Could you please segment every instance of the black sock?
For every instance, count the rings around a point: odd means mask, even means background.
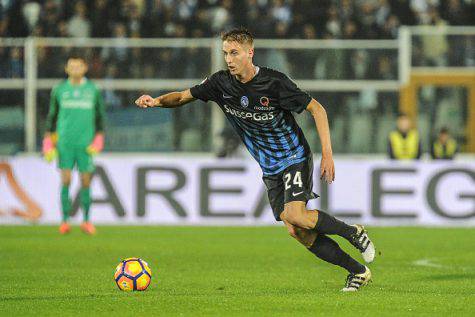
[[[318,210],[318,219],[316,225],[314,229],[317,233],[330,234],[335,234],[345,238],[345,239],[350,240],[352,234],[356,233],[357,229],[354,227],[349,225],[322,211]]]
[[[362,273],[366,270],[365,266],[361,264],[355,260],[349,255],[342,250],[336,242],[327,236],[323,234],[318,234],[315,241],[309,249],[309,251],[316,255],[319,258],[325,261],[344,268],[351,273],[358,274]]]

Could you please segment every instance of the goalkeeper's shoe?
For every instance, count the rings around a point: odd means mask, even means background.
[[[60,234],[64,234],[62,235],[69,233],[71,231],[71,227],[69,223],[65,222],[62,222],[59,228],[59,230]]]
[[[366,269],[364,273],[358,274],[350,273],[347,277],[345,284],[345,287],[341,290],[344,292],[351,292],[358,291],[361,287],[367,285],[371,280],[371,276],[372,278],[371,272],[369,268],[365,266]]]
[[[96,232],[96,230],[94,226],[91,222],[83,222],[80,227],[83,232],[89,235],[94,235]]]
[[[375,255],[375,248],[373,242],[369,238],[367,232],[362,225],[356,225],[352,225],[357,229],[357,232],[350,237],[350,243],[358,249],[362,255],[363,258],[366,263],[370,263],[373,262]]]

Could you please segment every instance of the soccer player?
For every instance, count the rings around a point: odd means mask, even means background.
[[[349,225],[320,210],[308,210],[305,203],[316,197],[312,190],[313,161],[309,145],[291,113],[307,110],[314,118],[322,146],[322,155],[320,174],[329,184],[334,180],[335,175],[328,121],[325,110],[317,101],[301,90],[284,74],[270,68],[255,66],[253,62],[253,37],[246,29],[235,29],[222,34],[222,48],[228,69],[216,72],[200,84],[181,92],[173,92],[154,98],[148,95],[143,95],[136,100],[136,105],[143,108],[152,107],[175,108],[197,99],[205,101],[211,100],[217,103],[252,155],[258,161],[263,173],[263,180],[267,188],[269,200],[276,220],[283,221],[291,235],[320,259],[341,267],[349,272],[343,291],[356,291],[371,280],[371,273],[369,268],[361,264],[344,252],[329,235],[338,235],[346,239],[361,252],[364,259],[368,263],[373,261],[375,253],[374,245],[361,225]]]
[[[61,181],[62,185],[60,197],[63,217],[59,230],[61,234],[66,234],[71,230],[69,219],[72,206],[69,191],[71,180],[71,172],[76,165],[79,171],[81,180],[80,203],[84,213],[84,220],[80,228],[85,234],[94,234],[96,230],[89,218],[89,211],[91,202],[90,193],[91,176],[95,169],[92,156],[98,153],[103,149],[104,143],[103,123],[104,119],[104,106],[103,99],[99,90],[92,82],[85,77],[88,68],[84,59],[77,54],[68,59],[65,68],[68,78],[53,88],[50,99],[50,107],[46,123],[46,131],[43,141],[43,154],[49,162],[58,154],[58,164],[61,171]]]

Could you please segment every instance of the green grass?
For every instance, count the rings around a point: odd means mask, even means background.
[[[83,235],[76,226],[69,236],[59,236],[56,227],[35,226],[27,227],[0,227],[0,316],[43,315],[123,315],[146,316],[165,315],[200,316],[249,316],[308,316],[323,315],[360,316],[403,315],[450,316],[473,315],[475,311],[475,229],[393,228],[371,228],[370,234],[380,252],[371,268],[375,282],[357,293],[341,293],[346,273],[341,269],[320,261],[289,237],[284,228],[276,227],[237,228],[201,227],[98,227],[98,235],[92,237]],[[113,272],[120,259],[138,255],[150,264],[153,273],[152,283],[147,291],[130,293],[119,291],[113,281]],[[360,260],[359,254],[353,251],[348,243],[339,239],[340,244]],[[416,266],[414,262],[423,259],[434,267]]]

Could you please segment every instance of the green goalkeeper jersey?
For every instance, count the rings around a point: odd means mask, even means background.
[[[47,131],[52,132],[57,131],[59,145],[87,147],[92,141],[97,131],[103,131],[104,113],[104,104],[102,96],[98,88],[89,80],[84,78],[79,85],[72,85],[69,80],[64,80],[51,90],[50,107],[47,119],[46,126]]]

